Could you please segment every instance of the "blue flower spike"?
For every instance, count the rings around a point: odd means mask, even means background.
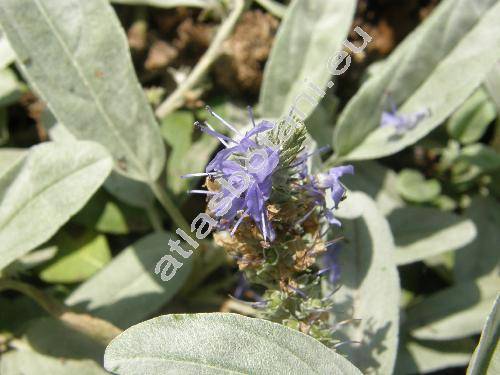
[[[252,109],[247,108],[251,126],[246,132],[238,128],[207,107],[212,118],[225,128],[225,132],[219,132],[207,121],[195,124],[199,129],[219,140],[222,148],[207,165],[204,171],[183,176],[183,178],[204,177],[206,190],[195,189],[188,192],[205,196],[208,202],[207,212],[217,224],[214,239],[234,260],[244,275],[235,291],[236,298],[246,297],[248,284],[263,287],[265,291],[258,301],[240,301],[256,309],[257,315],[269,320],[279,322],[310,335],[332,347],[338,342],[332,336],[332,328],[328,317],[331,312],[332,300],[323,294],[322,283],[337,285],[340,275],[340,267],[337,260],[338,240],[326,241],[326,227],[333,231],[342,224],[333,214],[347,194],[341,180],[344,175],[355,173],[352,165],[336,166],[322,173],[311,173],[309,160],[314,156],[329,151],[327,147],[307,152],[305,144],[307,134],[303,124],[292,130],[290,138],[283,141],[279,139],[281,122],[277,126],[268,120],[256,121]]]

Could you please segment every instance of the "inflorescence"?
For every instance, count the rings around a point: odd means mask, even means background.
[[[196,124],[200,130],[218,138],[224,147],[207,166],[205,172],[191,174],[183,177],[206,177],[204,186],[207,190],[192,190],[191,193],[206,195],[208,202],[207,213],[218,222],[213,238],[234,258],[250,284],[262,286],[265,290],[261,298],[251,305],[259,311],[261,317],[292,327],[312,336],[331,346],[335,344],[330,323],[331,299],[322,292],[322,284],[325,280],[332,284],[338,283],[339,267],[336,260],[340,237],[330,241],[325,240],[331,226],[337,227],[341,225],[334,213],[345,196],[345,189],[339,179],[345,174],[354,174],[352,165],[334,167],[325,173],[311,174],[310,159],[325,150],[306,151],[306,130],[302,123],[288,131],[285,138],[279,136],[280,126],[268,121],[255,122],[251,109],[248,110],[253,127],[244,134],[208,108],[213,117],[235,134],[232,138],[218,132],[207,122]]]

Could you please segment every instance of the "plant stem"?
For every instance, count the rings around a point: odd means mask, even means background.
[[[155,232],[159,232],[163,231],[162,222],[161,218],[153,202],[152,204],[148,206],[145,210],[147,214],[149,220]]]
[[[149,185],[154,194],[158,200],[164,208],[175,224],[181,229],[187,233],[191,232],[190,226],[182,214],[174,203],[163,188],[158,182],[150,182]]]
[[[15,290],[33,299],[45,310],[53,317],[60,320],[69,327],[89,337],[98,343],[103,345],[107,345],[114,338],[123,331],[107,321],[85,314],[79,314],[74,312],[57,300],[43,291],[36,288],[28,284],[9,279],[0,279],[0,291],[5,290]]]
[[[235,26],[245,7],[245,0],[233,0],[234,5],[230,14],[227,18],[221,25],[208,49],[188,76],[164,102],[160,104],[156,110],[156,117],[163,118],[176,109],[183,105],[185,94],[196,85],[199,81],[206,73],[222,52],[222,45],[231,33]]]

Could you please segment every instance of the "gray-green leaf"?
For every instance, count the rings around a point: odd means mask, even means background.
[[[400,289],[399,278],[394,260],[394,244],[388,223],[368,196],[359,192],[349,192],[348,197],[342,204],[338,212],[338,217],[352,220],[342,220],[344,235],[348,241],[341,249],[339,255],[342,288],[332,297],[339,308],[338,319],[361,319],[360,324],[351,324],[345,331],[347,338],[362,343],[346,350],[346,346],[339,348],[340,353],[346,351],[349,359],[364,372],[369,371],[382,374],[391,374],[396,358],[398,342]]]
[[[111,171],[112,161],[106,150],[101,146],[92,142],[81,141],[69,144],[45,143],[33,147],[23,163],[10,173],[4,174],[0,179],[0,269],[47,240],[73,215],[80,210],[99,187]]]
[[[435,179],[426,180],[424,176],[419,171],[410,169],[403,169],[398,175],[396,183],[396,187],[403,198],[409,201],[421,203],[424,202],[428,202],[436,199],[441,192],[441,187],[439,181]]]
[[[475,340],[470,338],[448,341],[432,341],[410,340],[404,342],[398,354],[398,358],[395,371],[394,373],[398,375],[406,375],[423,374],[447,368],[462,366],[466,365],[470,359],[472,351],[475,345]]]
[[[497,296],[492,310],[487,319],[481,335],[481,338],[479,344],[475,350],[467,371],[467,375],[473,375],[490,374],[492,375],[500,373],[500,349],[499,345],[500,333],[500,296]]]
[[[50,243],[57,245],[58,249],[56,257],[43,267],[39,275],[42,280],[49,283],[74,283],[83,281],[87,279],[105,266],[111,260],[111,253],[105,236],[96,233],[92,231],[86,231],[77,235],[71,235],[61,230]]]
[[[463,148],[460,153],[456,161],[458,162],[462,162],[467,164],[475,169],[474,174],[477,174],[491,172],[500,169],[500,154],[494,150],[494,149],[480,143],[469,145]]]
[[[495,0],[446,0],[397,48],[379,70],[377,74],[368,80],[348,104],[340,117],[335,132],[334,143],[337,156],[346,159],[362,159],[375,158],[393,154],[416,142],[440,124],[477,88],[500,57],[500,3]],[[380,128],[381,111],[388,109],[387,92],[399,107],[399,113],[412,114],[418,111],[430,110],[430,115],[423,119],[415,127],[394,140],[394,130],[388,127]]]
[[[479,88],[470,96],[456,112],[452,115],[448,121],[447,126],[448,133],[454,138],[465,144],[476,142],[482,137],[486,130],[488,125],[494,120],[497,114],[495,105],[483,88]]]
[[[115,172],[112,172],[104,184],[104,188],[110,193],[123,202],[136,207],[147,208],[153,205],[154,200],[154,196],[149,187],[143,182],[128,178]]]
[[[17,165],[22,162],[27,153],[26,149],[2,148],[0,151],[0,177],[6,173],[12,168],[13,168]]]
[[[454,273],[456,281],[467,280],[472,280],[478,277],[489,274],[498,274],[500,267],[500,253],[498,249],[498,244],[500,244],[500,203],[492,197],[482,197],[478,196],[472,199],[470,207],[465,211],[465,215],[473,221],[477,230],[477,235],[474,241],[464,248],[459,250],[455,254],[455,260]]]
[[[0,70],[0,106],[6,106],[11,104],[15,102],[20,98],[21,94],[21,87],[19,82],[14,72],[9,68],[5,68],[7,69]]]
[[[9,352],[2,355],[0,366],[0,373],[3,375],[66,375],[70,374],[75,375],[106,375],[107,372],[91,360],[80,360],[64,359],[42,355],[34,351],[27,349],[23,349]]]
[[[105,182],[104,187],[107,191],[123,202],[135,207],[146,208],[150,207],[154,201],[154,196],[149,186],[144,182],[132,179],[113,171]],[[48,132],[51,139],[56,142],[70,142],[76,140],[74,136],[69,131],[62,123],[58,122],[49,110],[45,110],[42,114],[42,121],[45,128],[48,128]]]
[[[298,97],[302,94],[311,92],[304,80],[307,79],[322,89],[326,88],[331,75],[327,66],[330,57],[335,55],[335,50],[341,50],[342,43],[346,38],[351,25],[356,2],[352,0],[310,0],[306,1],[295,0],[288,8],[277,34],[269,59],[266,65],[259,101],[259,112],[264,117],[277,118],[287,113]],[[303,98],[297,106],[307,116],[314,110],[315,106]]]
[[[162,121],[161,132],[167,143],[172,147],[172,151],[169,157],[167,165],[167,187],[172,190],[175,194],[180,194],[198,182],[197,178],[181,179],[182,175],[203,170],[212,154],[220,144],[217,139],[207,134],[202,134],[194,143],[192,140],[195,119],[192,113],[185,111],[177,111],[168,116]],[[225,118],[230,122],[237,123],[239,112],[237,107],[233,108],[231,104],[227,102],[214,103],[213,110],[221,116]],[[196,115],[200,117],[208,115],[205,111],[201,111]],[[224,129],[216,129],[224,133]]]
[[[1,272],[7,275],[22,273],[26,272],[26,271],[41,265],[45,263],[51,259],[56,255],[57,251],[57,246],[49,246],[44,248],[35,250],[21,257],[12,263]]]
[[[401,265],[419,261],[442,253],[448,251],[459,249],[473,241],[476,236],[476,229],[472,221],[454,214],[445,212],[432,208],[411,206],[397,209],[391,212],[388,217],[395,240],[396,244],[396,264]]]
[[[154,273],[155,265],[165,254],[169,253],[168,239],[177,240],[176,236],[168,233],[155,233],[147,236],[126,248],[103,269],[97,274],[77,288],[66,300],[66,304],[89,312],[96,316],[107,320],[118,326],[125,328],[142,320],[149,316],[170,300],[183,285],[191,270],[192,262],[187,258],[172,280],[164,282]],[[188,246],[184,244],[183,249],[188,250]]]
[[[326,95],[305,122],[308,132],[317,144],[317,147],[330,146],[333,132],[333,123],[338,110],[339,102],[337,98],[330,95]]]
[[[105,368],[119,375],[132,374],[262,374],[328,374],[335,375],[362,374],[349,361],[312,338],[282,325],[259,319],[250,318],[234,314],[212,313],[213,314],[168,315],[155,318],[132,327],[113,340],[106,349],[105,358]]]
[[[102,364],[102,359],[105,348],[105,344],[99,344],[87,336],[67,326],[60,320],[50,317],[38,317],[29,321],[24,328],[22,337],[29,345],[32,348],[41,354],[67,359],[92,359],[97,363]]]
[[[493,99],[496,105],[497,112],[500,113],[500,58],[492,70],[488,75],[485,82],[485,85],[491,98]]]
[[[407,309],[406,324],[412,335],[418,339],[439,340],[448,340],[466,337],[480,332],[497,294],[500,279],[496,274],[473,281],[463,282],[433,294]]]
[[[188,184],[188,180],[179,177],[187,173],[192,166],[192,154],[195,158],[199,155],[193,154],[190,150],[195,119],[191,111],[181,111],[179,110],[168,115],[162,120],[161,131],[163,137],[173,150],[169,155],[167,167],[167,172],[168,176],[167,181],[168,186],[176,195],[182,191],[187,189]]]
[[[14,62],[15,58],[15,54],[10,45],[4,34],[0,31],[0,70],[5,68],[9,65]]]
[[[163,170],[165,158],[164,146],[151,109],[134,73],[125,35],[111,6],[105,0],[4,0],[0,9],[0,23],[17,56],[19,66],[29,83],[46,102],[57,119],[62,123],[79,139],[93,140],[106,146],[117,162],[117,169],[130,177],[144,181],[155,180]]]
[[[99,191],[75,217],[73,221],[83,225],[88,228],[92,228],[99,232],[114,234],[127,234],[132,231],[146,232],[150,227],[148,219],[143,210],[137,209],[110,199],[110,196],[102,191]],[[137,182],[137,181],[128,179],[128,181]]]

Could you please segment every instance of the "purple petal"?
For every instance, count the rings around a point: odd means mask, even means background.
[[[333,210],[327,209],[325,209],[325,216],[330,224],[333,225],[337,225],[335,226],[341,227],[341,223],[338,219],[334,217]]]
[[[252,147],[258,147],[258,146],[255,141],[250,138],[260,133],[264,132],[273,128],[274,124],[270,122],[266,121],[263,121],[260,123],[245,134],[245,135],[239,142],[241,146],[245,148],[245,150],[247,150]]]
[[[237,143],[237,142],[230,138],[216,131],[209,128],[198,123],[198,126],[201,131],[206,133],[216,138],[221,139],[225,141],[233,143]]]
[[[328,173],[333,177],[337,179],[341,177],[345,174],[354,174],[354,167],[351,165],[344,165],[346,166],[341,166],[335,167],[330,169]]]
[[[266,160],[263,160],[263,156],[257,154],[249,161],[249,165],[253,167],[252,170],[257,172],[250,172],[255,178],[258,182],[262,182],[269,176],[274,172],[279,163],[279,156],[278,152],[277,152],[270,149],[266,150],[267,154]]]
[[[331,196],[335,204],[335,208],[338,208],[338,206],[344,195],[345,191],[344,187],[339,183],[335,184],[337,185],[332,186],[332,191]]]
[[[213,159],[209,163],[206,168],[207,173],[221,169],[220,167],[222,163],[226,160],[234,153],[239,151],[239,147],[238,146],[234,146],[234,147],[223,149],[218,152]]]
[[[338,259],[338,254],[342,247],[337,243],[336,243],[329,246],[327,251],[323,257],[323,263],[326,268],[317,273],[322,274],[328,272],[328,279],[330,283],[334,284],[339,280],[340,276],[340,265]]]
[[[384,111],[381,116],[380,126],[383,127],[391,126],[392,127],[397,127],[404,119],[400,116],[399,115],[387,112]]]

